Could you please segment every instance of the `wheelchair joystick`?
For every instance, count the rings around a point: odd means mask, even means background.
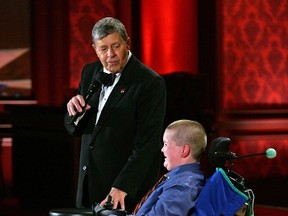
[[[104,204],[104,208],[109,209],[113,209],[113,204],[111,195],[108,195],[108,199],[106,203]]]

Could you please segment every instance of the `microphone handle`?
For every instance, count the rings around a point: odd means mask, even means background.
[[[76,114],[72,116],[69,116],[67,122],[69,124],[71,124],[76,121],[78,117],[79,117],[84,113],[82,112],[76,112]],[[85,107],[84,108],[85,110]]]
[[[96,92],[97,87],[96,84],[97,81],[95,79],[95,82],[90,84],[89,88],[84,99],[85,101],[85,106],[82,108],[85,109],[87,105],[93,96]],[[71,124],[76,121],[78,117],[82,115],[84,111],[82,112],[76,112],[76,114],[72,116],[69,117],[67,121],[68,124]]]
[[[266,155],[266,152],[262,153],[258,153],[246,155],[238,156],[234,156],[233,160],[234,159],[239,159],[247,157],[252,157],[262,155]]]

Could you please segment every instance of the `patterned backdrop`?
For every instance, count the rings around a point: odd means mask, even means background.
[[[276,182],[288,177],[287,162],[288,146],[287,127],[283,123],[287,125],[288,89],[288,0],[219,0],[219,29],[218,33],[221,43],[219,55],[221,60],[220,64],[219,79],[222,89],[218,93],[221,99],[220,106],[224,111],[219,116],[219,133],[232,139],[231,151],[241,155],[246,155],[265,152],[270,146],[277,151],[277,157],[271,160],[263,156],[236,160],[234,164],[234,170],[245,178],[250,184],[256,195],[256,202],[271,205],[276,203],[280,206],[282,198],[286,196],[288,188],[284,185],[271,183],[272,180]],[[266,190],[270,190],[269,197],[266,196]]]
[[[222,53],[221,76],[224,88],[222,93],[223,101],[222,105],[224,109],[235,109],[251,107],[256,107],[258,108],[282,105],[288,105],[288,0],[223,0],[220,4],[222,11],[220,15],[222,30],[221,35],[223,55]]]
[[[256,156],[239,159],[234,161],[233,170],[235,171],[247,179],[274,178],[284,176],[288,176],[287,164],[283,163],[286,159],[288,152],[288,140],[279,136],[271,137],[268,140],[267,137],[260,137],[247,138],[240,140],[235,140],[231,142],[230,150],[238,156],[242,156],[260,153],[264,153],[269,148],[275,149],[276,153],[276,157],[272,159],[267,158],[265,155]]]
[[[70,12],[69,16],[70,26],[70,42],[69,40],[70,48],[69,56],[70,60],[70,88],[77,88],[79,82],[82,69],[84,64],[95,61],[97,57],[92,47],[91,31],[95,22],[103,17],[108,16],[115,16],[115,4],[116,0],[95,0],[91,1],[75,0],[70,0]]]

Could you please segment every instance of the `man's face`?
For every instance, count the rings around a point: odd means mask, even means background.
[[[181,157],[183,150],[183,146],[176,145],[176,143],[173,138],[175,133],[176,132],[170,129],[166,129],[163,136],[163,146],[161,150],[163,152],[165,160],[164,163],[164,167],[169,171],[182,164],[181,163]]]
[[[115,32],[110,34],[105,37],[94,42],[93,47],[94,48],[97,55],[103,66],[109,71],[113,73],[117,73],[117,72],[121,71],[126,63],[128,57],[129,43],[129,38],[127,43],[126,43],[120,35],[120,34]]]

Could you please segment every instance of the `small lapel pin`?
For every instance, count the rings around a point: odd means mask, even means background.
[[[120,91],[121,94],[124,94],[125,93],[125,89],[123,87]]]

